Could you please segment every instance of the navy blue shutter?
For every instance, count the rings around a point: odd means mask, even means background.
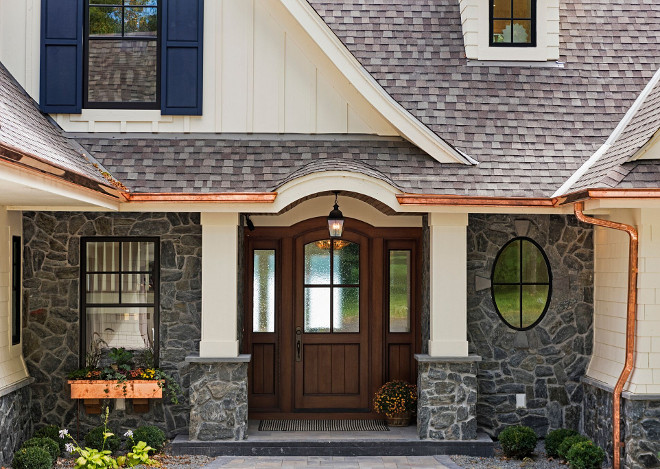
[[[40,80],[40,106],[43,111],[49,113],[81,113],[82,104],[83,0],[41,0],[41,44],[40,65],[41,69]]]
[[[202,82],[203,68],[202,64],[203,26],[204,7],[203,0],[162,0],[162,28],[161,95],[161,113],[165,115],[202,115]]]

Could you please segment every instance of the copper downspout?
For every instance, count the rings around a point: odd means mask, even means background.
[[[620,432],[620,404],[623,388],[631,373],[634,365],[634,357],[637,293],[638,259],[638,234],[635,228],[626,224],[603,220],[587,216],[583,214],[584,202],[578,202],[573,205],[576,218],[585,223],[623,231],[627,232],[630,238],[629,252],[628,287],[625,362],[624,367],[614,389],[613,396],[613,469],[620,469],[621,447],[625,444],[621,441]]]

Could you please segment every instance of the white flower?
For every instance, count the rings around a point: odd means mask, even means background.
[[[127,430],[124,435],[126,437],[133,438],[133,432],[131,430]]]
[[[70,453],[72,453],[74,450],[74,445],[71,443],[66,443],[65,446],[66,451]]]
[[[61,429],[63,430],[59,430],[59,437],[61,438],[65,438],[65,436],[69,433],[67,429]]]

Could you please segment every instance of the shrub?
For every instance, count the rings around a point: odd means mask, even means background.
[[[137,428],[133,433],[133,440],[135,443],[142,441],[157,451],[160,451],[166,439],[166,435],[160,428],[150,425],[146,425]]]
[[[583,442],[590,441],[588,438],[581,435],[575,435],[565,438],[564,440],[559,446],[557,452],[562,459],[566,460],[568,453],[572,446],[578,443]]]
[[[575,431],[570,429],[558,429],[552,431],[548,433],[545,439],[545,448],[547,456],[550,457],[555,458],[559,456],[558,451],[559,446],[563,442],[565,438],[577,435],[579,434]]]
[[[44,449],[48,452],[51,457],[52,461],[55,462],[60,454],[60,449],[58,443],[52,439],[47,437],[33,437],[24,442],[22,448],[33,447],[39,447]]]
[[[537,436],[532,428],[524,426],[513,426],[505,429],[499,435],[499,440],[505,456],[521,459],[531,455],[535,448],[537,441]]]
[[[58,443],[60,450],[60,455],[64,450],[66,443],[64,439],[59,437],[59,427],[56,425],[49,425],[39,429],[35,431],[33,437],[44,437],[49,438]]]
[[[585,441],[574,444],[567,453],[567,459],[573,469],[600,469],[605,459],[605,453],[601,448],[595,445],[590,441]]]
[[[36,446],[29,447],[25,447],[20,449],[14,454],[14,458],[12,462],[12,468],[17,469],[49,469],[53,466],[53,461],[50,455],[46,449]]]
[[[117,451],[122,443],[110,428],[108,431],[114,434],[107,438],[104,446],[104,439],[103,434],[105,430],[103,426],[100,426],[93,429],[84,437],[85,443],[87,447],[99,450],[109,450],[113,452]]]

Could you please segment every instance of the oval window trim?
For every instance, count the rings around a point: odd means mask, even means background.
[[[493,263],[491,274],[491,299],[497,313],[500,318],[508,327],[517,331],[525,331],[534,327],[542,321],[546,314],[550,304],[552,296],[552,270],[547,256],[543,248],[534,240],[528,237],[515,237],[508,241],[498,252]],[[548,285],[548,292],[543,310],[532,324],[525,327],[517,327],[509,322],[500,311],[496,300],[495,287],[499,285],[507,285],[508,283],[497,282],[494,281],[496,271],[501,255],[509,245],[520,240],[522,252],[522,243],[527,242],[531,243],[541,254],[544,260],[548,277],[547,283],[544,282],[536,283],[538,285]],[[524,285],[529,285],[533,283],[524,283],[521,276],[518,283],[509,283],[510,285],[519,285],[520,289]],[[522,268],[522,258],[520,258],[519,263]]]

